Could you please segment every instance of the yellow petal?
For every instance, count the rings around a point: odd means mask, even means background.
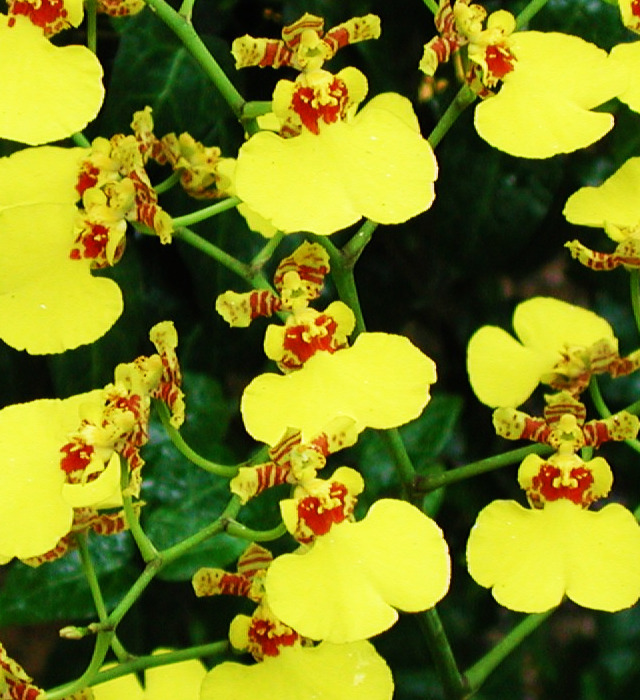
[[[27,204],[46,203],[75,204],[79,198],[76,188],[81,161],[90,153],[90,149],[78,148],[64,148],[47,146],[27,148],[0,159],[0,208]]]
[[[516,334],[524,345],[542,353],[551,353],[558,352],[566,346],[577,346],[588,347],[603,339],[615,339],[613,330],[608,322],[590,310],[550,297],[535,297],[518,305],[513,315],[513,324]]]
[[[302,430],[302,440],[306,441],[318,435],[329,422],[339,416],[350,416],[357,422],[356,428],[361,432],[365,427],[384,428],[396,427],[416,418],[430,399],[429,386],[436,381],[435,364],[405,337],[381,333],[364,333],[359,336],[352,348],[340,350],[333,354],[319,353],[310,358],[301,369],[287,375],[263,374],[252,381],[244,391],[241,407],[246,429],[257,440],[272,445],[276,445],[288,427]]]
[[[73,513],[72,508],[62,497],[64,474],[60,467],[61,448],[67,441],[68,432],[77,430],[80,422],[80,405],[102,400],[101,390],[60,400],[42,400],[9,406],[0,411],[0,442],[2,449],[0,468],[3,487],[3,506],[0,510],[0,552],[3,557],[16,557],[24,559],[41,555],[53,548],[70,530]]]
[[[36,354],[61,352],[95,340],[105,334],[122,313],[123,303],[119,288],[112,280],[91,276],[89,260],[73,260],[68,256],[74,240],[73,225],[77,209],[72,205],[52,204],[34,204],[0,210],[0,267],[3,272],[0,282],[0,338],[14,348]]]
[[[362,641],[344,645],[324,643],[312,648],[283,648],[279,656],[267,658],[251,667],[228,661],[215,667],[206,675],[202,685],[201,700],[305,700],[391,700],[393,692],[393,681],[388,667],[369,642]]]
[[[566,500],[549,503],[541,510],[528,510],[513,501],[494,501],[481,512],[471,533],[467,547],[467,558],[470,574],[480,585],[492,588],[494,598],[502,605],[516,611],[532,613],[545,611],[559,604],[565,595],[582,606],[609,611],[616,611],[633,605],[640,596],[640,528],[631,513],[618,504],[612,504],[596,512],[586,510]]]
[[[206,674],[206,667],[198,660],[189,660],[150,668],[145,671],[145,686],[144,690],[134,674],[126,675],[106,682],[93,687],[94,700],[177,700],[199,700],[200,686]],[[170,650],[158,650],[153,652],[154,655],[165,653]],[[112,666],[106,665],[105,669]]]
[[[92,687],[94,700],[144,700],[144,692],[142,687],[135,675],[131,674],[110,680],[106,682]]]
[[[93,53],[84,46],[57,47],[44,37],[41,30],[19,16],[14,27],[8,27],[6,16],[0,16],[0,93],[2,97],[0,104],[0,137],[35,145],[61,139],[81,130],[96,117],[104,98],[104,89],[102,83],[102,67]]]
[[[207,672],[202,662],[194,659],[162,666],[154,667],[145,671],[145,685],[144,700],[199,700],[201,684],[205,677]],[[129,700],[129,698],[121,698],[119,700]]]
[[[414,613],[432,607],[444,596],[449,587],[450,567],[448,549],[439,527],[419,510],[406,502],[383,498],[373,505],[364,520],[356,523],[345,522],[334,526],[327,535],[316,538],[311,548],[301,553],[287,554],[276,558],[269,568],[265,584],[270,607],[279,618],[305,636],[341,643],[368,638],[389,628],[397,619],[396,608]]]
[[[305,231],[327,235],[351,225],[364,216],[381,223],[399,223],[428,209],[433,202],[437,165],[430,146],[411,125],[405,98],[387,96],[378,103],[374,100],[349,123],[341,122],[326,126],[317,136],[305,130],[299,136],[283,139],[272,133],[259,132],[241,147],[236,170],[236,191],[249,207],[284,232]]]
[[[618,99],[629,106],[634,112],[640,112],[640,88],[638,79],[640,74],[640,41],[616,45],[611,52],[611,58],[628,71],[629,77],[627,86],[617,94]]]
[[[502,329],[494,326],[484,326],[477,331],[470,340],[467,351],[467,369],[472,389],[481,402],[491,407],[517,407],[526,401],[536,388],[542,376],[551,370],[560,358],[559,354],[541,354],[518,343],[512,336]]]
[[[62,488],[62,494],[65,501],[75,508],[89,507],[102,508],[113,507],[122,505],[122,499],[120,491],[120,460],[118,454],[114,453],[104,471],[95,479],[85,484],[64,484]]]
[[[517,32],[511,38],[513,51],[517,59],[515,69],[506,75],[500,91],[497,95],[486,99],[477,106],[475,112],[475,125],[479,135],[494,147],[516,156],[531,158],[546,158],[559,153],[567,153],[590,145],[606,134],[613,126],[613,117],[609,114],[589,111],[619,94],[627,84],[626,70],[615,62],[608,60],[606,52],[580,38],[559,33]]]
[[[605,227],[605,224],[613,224],[619,227],[635,227],[640,224],[640,156],[628,160],[612,175],[600,185],[596,187],[583,187],[572,195],[567,201],[563,213],[570,223],[595,227]]]

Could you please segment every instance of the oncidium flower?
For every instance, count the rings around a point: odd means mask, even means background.
[[[370,643],[359,641],[339,645],[323,642],[317,646],[280,620],[271,609],[264,591],[264,577],[273,560],[271,553],[256,544],[251,544],[239,559],[236,575],[217,569],[202,569],[194,575],[193,584],[197,596],[227,594],[243,596],[259,604],[252,616],[238,615],[232,622],[229,635],[232,646],[237,649],[249,651],[258,663],[248,666],[233,662],[225,662],[213,668],[202,683],[201,700],[212,700],[222,697],[233,697],[239,700],[252,700],[257,696],[270,700],[305,700],[310,697],[320,697],[335,700],[346,698],[358,700],[390,700],[393,693],[393,683],[389,669]]]
[[[250,209],[284,232],[307,231],[327,236],[366,217],[383,224],[400,223],[428,209],[433,202],[437,165],[431,148],[420,134],[417,119],[408,100],[394,92],[376,96],[356,115],[357,108],[367,94],[366,77],[355,68],[345,68],[335,75],[323,69],[322,65],[344,45],[378,37],[380,32],[379,18],[373,15],[352,19],[324,33],[322,18],[306,14],[282,31],[282,41],[243,37],[235,41],[232,50],[239,68],[247,66],[293,66],[302,72],[295,81],[279,80],[273,95],[272,110],[279,122],[278,132],[262,131],[254,135],[241,147],[234,176],[234,190]]]
[[[110,139],[96,137],[90,149],[43,147],[26,149],[0,160],[0,264],[4,271],[0,285],[0,337],[12,347],[35,354],[62,352],[96,340],[106,333],[123,312],[123,300],[118,286],[109,278],[93,276],[92,271],[117,264],[125,249],[127,226],[131,222],[158,236],[161,243],[170,243],[173,226],[171,217],[161,208],[145,168],[149,158],[171,165],[181,176],[181,182],[188,193],[197,198],[223,196],[218,187],[217,169],[219,149],[205,147],[184,134],[177,138],[174,133],[157,140],[154,134],[150,107],[134,114],[132,125],[134,135],[117,134]],[[75,205],[82,198],[79,210]]]
[[[518,476],[521,487],[525,490],[532,509],[527,509],[511,499],[494,501],[482,510],[472,530],[467,546],[467,559],[470,575],[482,586],[490,588],[498,603],[513,610],[530,613],[546,611],[560,604],[565,596],[581,606],[613,612],[634,605],[640,596],[640,527],[632,513],[617,503],[609,504],[596,512],[587,509],[592,502],[608,494],[613,480],[609,465],[601,456],[585,462],[567,444],[546,460],[532,453],[522,462]]]
[[[193,659],[149,668],[144,671],[144,688],[134,673],[110,680],[92,687],[93,696],[94,700],[177,700],[199,700],[200,694],[200,687],[207,671],[204,665],[199,660]],[[153,655],[161,655],[171,650],[165,649],[153,651]]]
[[[518,341],[501,328],[493,326],[483,326],[470,339],[467,352],[467,368],[472,389],[480,401],[492,407],[517,407],[529,398],[539,383],[547,384],[558,390],[566,389],[573,394],[578,394],[586,388],[592,375],[607,372],[613,376],[627,374],[640,367],[640,355],[638,351],[622,359],[618,353],[618,343],[608,322],[591,311],[553,298],[535,297],[518,305],[513,316],[513,325]]]
[[[180,425],[184,411],[179,383],[180,378],[174,351],[177,341],[172,324],[165,322],[154,327],[150,333],[159,353],[117,367],[114,382],[103,389],[62,399],[45,399],[9,406],[0,411],[0,436],[4,449],[0,465],[7,501],[0,517],[0,561],[4,563],[14,556],[34,565],[62,556],[72,544],[69,532],[90,529],[107,535],[125,528],[126,524],[120,513],[98,514],[97,509],[121,506],[120,477],[120,457],[128,460],[131,475],[130,492],[138,495],[142,462],[138,448],[148,440],[149,401],[153,396],[165,401],[173,411],[175,424]]]
[[[34,354],[61,352],[95,340],[104,334],[120,316],[123,306],[122,297],[118,286],[110,279],[95,277],[91,274],[92,261],[87,258],[74,259],[71,255],[75,238],[74,228],[77,215],[75,203],[79,195],[75,187],[81,163],[88,153],[86,149],[65,149],[45,146],[21,151],[0,160],[0,266],[3,272],[0,282],[0,338],[16,349],[25,349]]]
[[[246,429],[256,440],[275,446],[289,427],[301,430],[303,442],[321,433],[333,419],[343,416],[353,419],[356,431],[361,432],[367,427],[384,429],[399,426],[419,416],[430,399],[429,387],[436,381],[435,363],[410,342],[406,337],[383,333],[368,332],[359,335],[353,346],[333,353],[319,352],[310,357],[299,370],[285,375],[266,373],[258,376],[247,386],[242,396],[241,409]]]
[[[0,107],[0,137],[35,145],[62,139],[82,129],[96,117],[104,99],[103,74],[101,65],[96,57],[88,48],[81,46],[54,46],[47,37],[67,27],[79,25],[83,18],[82,2],[78,0],[12,0],[9,4],[9,16],[0,15],[0,93],[3,97]]]
[[[433,75],[439,63],[448,59],[451,53],[466,45],[471,66],[466,77],[472,88],[483,99],[476,108],[474,122],[478,134],[492,146],[515,156],[531,158],[544,158],[586,147],[603,137],[614,125],[613,115],[592,110],[625,90],[628,83],[628,69],[619,62],[611,60],[603,50],[577,37],[554,32],[545,33],[533,31],[517,32],[515,18],[502,9],[489,16],[483,29],[486,12],[482,6],[459,0],[452,7],[450,0],[441,0],[440,9],[436,17],[436,26],[441,35],[427,44],[420,68],[428,75]]]
[[[280,502],[283,519],[289,530],[303,545],[296,553],[278,556],[268,568],[264,584],[270,607],[278,618],[306,637],[338,643],[352,642],[373,636],[391,627],[398,618],[397,609],[408,612],[418,612],[433,607],[448,591],[450,576],[450,563],[447,545],[437,524],[412,505],[395,499],[381,499],[372,506],[363,520],[353,523],[353,511],[358,495],[364,488],[362,477],[350,468],[340,467],[329,480],[314,479],[301,483],[295,490],[293,498]]]
[[[576,192],[567,200],[563,213],[570,223],[593,227],[602,227],[607,235],[618,245],[612,253],[593,251],[576,240],[571,241],[566,244],[574,258],[589,268],[600,271],[613,269],[620,266],[630,269],[640,269],[640,157],[628,159],[618,170],[600,185],[595,187],[584,187]]]

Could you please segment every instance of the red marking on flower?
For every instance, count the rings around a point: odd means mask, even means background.
[[[60,466],[63,471],[68,474],[85,469],[90,464],[92,456],[94,452],[94,447],[78,441],[72,441],[63,446],[60,451],[65,455],[60,462]]]
[[[282,307],[282,303],[280,299],[269,290],[256,290],[251,292],[249,297],[250,315],[251,321],[258,317],[268,317],[279,311]]]
[[[35,2],[28,0],[14,0],[11,4],[10,9],[8,26],[14,26],[16,16],[26,16],[34,25],[43,29],[45,36],[49,36],[71,25],[67,19],[68,13],[64,6],[64,0],[39,0]]]
[[[7,679],[9,687],[9,697],[13,700],[36,700],[44,695],[44,691],[31,684],[23,683],[11,683],[9,678]]]
[[[560,469],[548,464],[544,464],[537,475],[532,480],[532,488],[535,493],[530,495],[535,502],[544,501],[555,501],[561,499],[567,499],[578,505],[587,505],[593,501],[585,494],[595,481],[592,472],[583,466],[571,469],[569,475],[574,484],[562,484],[562,473]]]
[[[272,553],[259,545],[252,543],[243,553],[238,560],[237,569],[239,574],[252,578],[260,571],[266,570],[273,560]]]
[[[283,346],[286,354],[280,363],[290,369],[298,368],[319,351],[333,353],[345,345],[336,343],[335,336],[337,329],[337,322],[331,317],[321,313],[313,322],[311,329],[308,325],[288,326],[285,331]],[[323,328],[324,332],[319,333],[313,332],[317,329]]]
[[[516,60],[512,53],[505,46],[495,45],[491,45],[486,48],[485,57],[487,66],[492,77],[499,79],[505,78],[504,76],[513,71]]]
[[[631,11],[632,15],[633,15],[640,18],[640,0],[632,0],[631,5]]]
[[[327,499],[313,496],[307,496],[298,503],[298,516],[315,535],[323,535],[328,533],[333,525],[343,522],[350,513],[350,509],[345,502],[348,492],[347,487],[343,484],[332,482],[329,491],[328,498],[332,500],[339,500],[338,504],[332,507],[327,507]]]
[[[335,123],[344,113],[348,99],[348,90],[346,84],[335,76],[326,93],[322,91],[319,98],[319,92],[310,87],[301,87],[296,90],[293,96],[292,103],[293,110],[299,115],[304,126],[315,135],[319,134],[319,122],[321,121],[327,124]]]
[[[612,439],[612,437],[608,426],[604,421],[594,420],[584,425],[583,432],[585,440],[585,445],[596,447]]]
[[[275,622],[269,620],[253,618],[248,633],[249,641],[261,649],[263,655],[274,657],[279,655],[281,646],[292,646],[301,638],[297,633],[281,623],[277,626]],[[279,628],[290,631],[278,635],[275,630]]]
[[[228,573],[224,573],[221,577],[218,583],[219,594],[234,595],[244,597],[249,597],[249,595],[252,583],[250,578],[244,575]]]
[[[80,196],[88,189],[96,185],[99,177],[100,170],[98,167],[94,166],[87,162],[85,162],[81,171],[78,177],[78,180],[76,184],[76,189]]]
[[[102,269],[118,262],[122,256],[125,248],[125,239],[123,238],[121,243],[117,247],[114,254],[112,263],[108,260],[107,253],[107,247],[109,243],[110,231],[108,227],[102,224],[85,221],[85,227],[75,240],[74,245],[69,254],[70,258],[74,260],[87,259],[92,260],[92,267],[96,269]]]

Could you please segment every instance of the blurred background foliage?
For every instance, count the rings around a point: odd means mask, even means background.
[[[628,278],[623,270],[600,275],[579,267],[562,247],[573,236],[601,250],[608,244],[601,232],[568,226],[561,213],[567,197],[584,184],[597,184],[640,149],[639,118],[618,102],[602,107],[616,114],[617,126],[608,136],[584,151],[543,161],[516,159],[492,149],[474,133],[471,108],[461,117],[436,150],[440,169],[436,202],[430,211],[401,226],[380,227],[357,265],[356,277],[368,330],[404,333],[437,362],[439,378],[424,416],[401,430],[419,473],[434,473],[512,448],[492,433],[490,411],[473,399],[465,373],[465,346],[473,330],[485,323],[509,327],[514,304],[533,295],[551,295],[593,308],[613,322],[625,353],[639,345],[628,302]],[[262,351],[264,320],[247,329],[231,329],[213,312],[216,295],[227,289],[245,291],[244,282],[181,242],[166,246],[131,232],[122,262],[108,273],[122,286],[126,311],[110,332],[96,343],[59,356],[35,357],[0,346],[0,406],[45,397],[64,397],[109,383],[116,364],[151,351],[147,331],[157,320],[174,319],[180,336],[179,356],[186,375],[188,415],[183,434],[198,452],[229,465],[246,459],[258,448],[244,432],[238,410],[240,391],[255,375],[269,367]],[[267,69],[235,70],[229,51],[231,40],[243,34],[273,37],[305,11],[324,16],[326,28],[370,11],[381,15],[382,38],[342,50],[329,67],[357,66],[368,76],[371,95],[393,89],[411,99],[427,136],[459,87],[453,66],[444,66],[430,82],[416,70],[424,45],[435,33],[432,14],[417,0],[198,0],[192,23],[246,99],[268,100],[276,80],[294,73]],[[147,9],[138,16],[112,21],[100,16],[98,40],[108,88],[104,108],[86,136],[128,133],[133,111],[152,106],[157,135],[185,131],[233,157],[244,135],[218,94],[173,34]],[[616,614],[596,613],[565,603],[490,679],[477,696],[489,700],[555,698],[591,700],[633,697],[640,683],[640,607]],[[4,567],[0,575],[0,638],[45,688],[81,672],[91,652],[91,642],[58,642],[55,631],[63,625],[90,621],[94,614],[77,558],[73,555],[35,570],[18,563]],[[453,553],[453,588],[439,608],[461,667],[469,667],[519,620],[470,579],[464,567],[464,544],[478,511],[494,498],[521,498],[513,466],[429,495],[423,506],[442,525]],[[162,646],[180,647],[225,638],[229,622],[241,604],[226,598],[196,600],[188,580],[199,566],[232,565],[245,543],[221,535],[162,572],[121,625],[122,640],[136,654]],[[219,514],[228,496],[226,483],[190,465],[173,448],[157,422],[152,425],[152,440],[146,451],[143,524],[158,547],[166,547],[193,533]],[[374,641],[395,672],[397,700],[437,699],[443,696],[416,620],[410,616]],[[621,27],[617,8],[600,0],[551,0],[530,28],[571,32],[607,48],[633,36]],[[382,437],[367,431],[356,446],[332,459],[331,465],[349,464],[364,472],[368,485],[362,507],[381,495],[397,495],[399,483]],[[91,549],[109,606],[118,601],[142,567],[127,534],[109,538],[91,538]],[[199,234],[242,260],[249,261],[263,243],[232,210],[194,227]],[[634,508],[640,501],[637,456],[621,447],[606,450],[617,478],[613,497]],[[266,530],[277,522],[276,495],[266,494],[242,511],[241,520]],[[615,411],[639,398],[640,380],[632,378],[602,385]],[[161,204],[174,216],[199,208],[176,188],[161,196]],[[282,242],[270,270],[301,241],[293,235]],[[517,12],[525,3],[488,4]],[[82,29],[60,40],[83,41]],[[354,232],[348,230],[333,237],[339,245]],[[168,173],[151,170],[152,181],[160,182]],[[273,544],[276,552],[291,546],[287,539]],[[8,155],[17,145],[4,142],[0,152]]]

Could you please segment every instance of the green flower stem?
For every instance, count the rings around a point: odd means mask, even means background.
[[[549,0],[533,0],[516,16],[516,27],[519,31],[524,26],[528,24],[531,19],[546,5]]]
[[[174,240],[181,240],[220,263],[251,284],[253,280],[253,275],[251,269],[245,264],[241,262],[221,249],[187,228],[183,227],[173,232],[173,236]]]
[[[445,697],[449,700],[461,700],[468,696],[468,689],[464,678],[459,670],[447,637],[435,607],[418,615],[418,619],[438,673]]]
[[[156,194],[161,194],[167,191],[180,181],[181,173],[180,171],[175,171],[164,180],[153,187]]]
[[[213,523],[179,543],[162,551],[160,554],[161,561],[158,568],[162,568],[167,565],[178,559],[193,548],[211,537],[226,531],[227,526],[237,517],[242,505],[238,496],[234,495],[230,500],[223,512]]]
[[[438,12],[439,8],[437,4],[434,0],[424,0],[424,2],[427,7],[434,15],[435,16]]]
[[[272,111],[272,101],[250,101],[245,104],[243,109],[241,121],[244,122],[253,120]]]
[[[361,333],[366,330],[364,319],[360,305],[353,272],[353,268],[356,259],[346,260],[343,252],[332,243],[327,236],[314,235],[310,237],[316,242],[324,247],[329,256],[332,276],[340,299],[350,307],[356,317],[356,323],[352,338],[356,338]]]
[[[242,115],[245,101],[211,54],[189,21],[173,8],[164,0],[145,0],[146,3],[170,29],[174,32],[201,67],[209,78],[219,91],[234,113],[239,119]]]
[[[225,528],[226,533],[232,536],[243,539],[256,542],[265,541],[271,541],[279,538],[286,534],[287,530],[285,524],[281,523],[277,526],[271,529],[263,531],[251,529],[240,523],[234,520],[229,520]]]
[[[342,249],[343,257],[347,265],[353,267],[369,242],[379,224],[367,219],[358,231]]]
[[[270,238],[266,244],[256,256],[251,260],[250,267],[255,270],[261,270],[264,266],[271,258],[285,235],[283,232],[279,231],[271,238]]]
[[[242,201],[236,197],[229,197],[217,203],[188,214],[181,216],[172,218],[173,225],[177,229],[186,226],[192,225],[217,215],[223,212],[236,207]]]
[[[612,413],[606,404],[600,390],[596,377],[592,376],[589,385],[589,389],[590,395],[596,409],[600,415],[605,418],[611,417]],[[640,453],[640,440],[631,438],[624,441],[629,447],[635,451]],[[635,404],[631,406],[634,408]]]
[[[638,400],[630,405],[624,409],[627,412],[635,415],[639,415],[640,413],[640,400]]]
[[[464,84],[444,113],[427,139],[433,149],[435,149],[442,139],[465,109],[475,101],[476,95],[468,85]]]
[[[87,35],[87,46],[92,53],[97,54],[97,7],[96,0],[87,0],[86,5],[86,13],[87,23],[86,27]]]
[[[104,661],[109,648],[113,630],[104,630],[98,632],[91,660],[85,671],[79,678],[72,682],[46,692],[46,700],[61,700],[87,687],[92,683]]]
[[[170,422],[170,413],[169,409],[165,403],[161,401],[155,401],[154,404],[166,432],[173,444],[189,461],[208,472],[226,478],[232,478],[238,473],[238,467],[232,466],[221,465],[211,461],[203,457],[194,451],[185,441],[180,433]]]
[[[544,622],[553,612],[555,608],[546,612],[528,615],[495,646],[465,673],[471,695],[475,693],[499,664],[513,652],[515,648]]]
[[[412,486],[415,482],[417,476],[415,468],[407,452],[405,445],[397,427],[391,429],[377,431],[381,438],[385,443],[395,462],[395,466],[401,479],[403,487],[403,496],[406,498],[412,495]]]
[[[91,142],[86,138],[82,132],[76,132],[71,137],[77,147],[88,148],[91,146]]]
[[[140,524],[138,515],[135,511],[132,501],[132,497],[127,491],[129,484],[129,465],[125,459],[121,457],[121,473],[120,484],[122,493],[123,507],[127,524],[133,538],[145,563],[155,561],[158,557],[158,551],[144,532]]]
[[[102,671],[96,675],[92,684],[97,685],[132,673],[136,673],[154,667],[158,667],[193,659],[198,659],[206,657],[217,657],[225,655],[228,651],[230,644],[226,641],[219,641],[186,649],[159,654],[142,656],[120,664],[116,667]]]
[[[460,467],[450,470],[441,474],[431,475],[417,475],[414,480],[414,490],[421,495],[445,486],[491,471],[520,462],[529,454],[547,455],[553,452],[552,448],[538,444],[509,451],[500,455],[494,456]]]
[[[107,617],[107,611],[101,591],[99,583],[90,555],[87,542],[87,535],[83,532],[76,532],[75,538],[83,572],[88,583],[90,591],[98,617],[101,622]]]
[[[636,326],[640,333],[640,272],[637,268],[630,271],[630,289],[631,303]]]

